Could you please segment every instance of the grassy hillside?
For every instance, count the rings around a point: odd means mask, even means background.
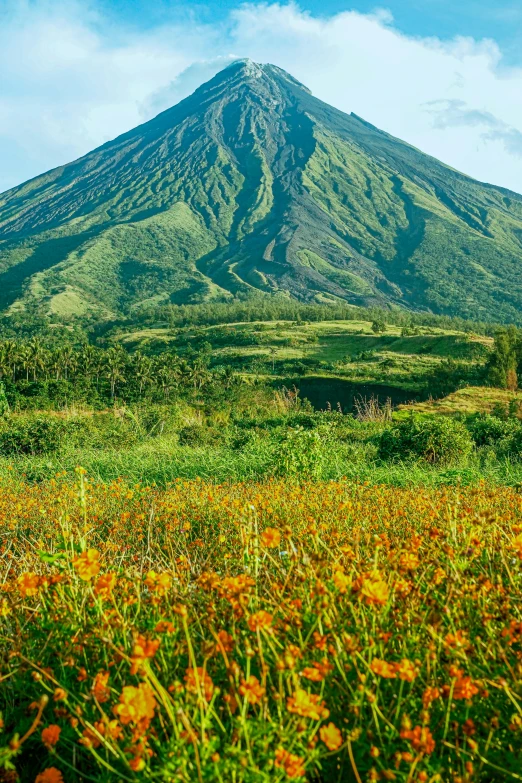
[[[99,321],[170,303],[225,301],[238,296],[281,293],[308,302],[349,302],[360,305],[401,306],[485,320],[521,322],[522,286],[518,272],[522,251],[522,196],[473,181],[352,115],[346,115],[314,98],[308,90],[279,68],[243,61],[230,66],[175,107],[82,158],[0,195],[0,312],[49,315],[57,320]]]
[[[143,329],[116,336],[116,340],[132,351],[140,350],[154,354],[171,349],[181,354],[206,347],[211,353],[213,366],[228,365],[240,372],[273,381],[282,380],[292,381],[320,405],[320,400],[307,381],[310,376],[326,379],[322,397],[335,406],[339,396],[344,397],[342,385],[328,384],[328,379],[339,379],[351,388],[352,384],[366,384],[364,392],[369,396],[374,392],[367,384],[381,384],[387,388],[381,395],[392,394],[393,389],[418,392],[425,389],[430,375],[449,361],[456,361],[464,369],[486,359],[492,346],[491,338],[473,336],[459,331],[427,327],[418,328],[416,334],[402,335],[403,330],[393,325],[386,326],[386,333],[374,334],[371,321],[328,321],[313,323],[296,323],[280,321],[244,323],[196,327]]]

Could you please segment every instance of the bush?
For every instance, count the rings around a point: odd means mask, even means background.
[[[64,431],[64,422],[56,418],[39,416],[34,418],[20,418],[16,420],[10,420],[8,425],[0,430],[0,454],[4,456],[13,456],[19,454],[26,454],[37,455],[57,451],[60,447]]]
[[[279,476],[289,476],[304,479],[316,478],[320,475],[324,456],[323,439],[318,429],[306,430],[301,427],[287,429],[276,445],[275,458],[275,474]]]
[[[384,459],[420,459],[431,464],[447,465],[467,458],[473,447],[473,443],[466,427],[460,422],[448,417],[432,417],[424,419],[412,417],[382,432],[379,442],[379,458]]]
[[[190,424],[179,430],[179,441],[180,445],[189,446],[202,446],[215,444],[220,442],[223,438],[223,434],[216,429],[202,424]]]
[[[477,446],[493,446],[512,435],[522,427],[517,419],[500,418],[492,415],[480,415],[472,417],[466,421],[466,426]]]
[[[522,461],[522,427],[518,426],[509,436],[500,441],[497,447],[497,456],[506,457],[514,461]]]

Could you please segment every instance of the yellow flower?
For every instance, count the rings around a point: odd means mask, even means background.
[[[336,570],[333,575],[333,581],[335,586],[342,594],[346,593],[348,589],[351,585],[351,579],[341,570]]]
[[[370,670],[375,674],[383,678],[392,679],[396,678],[396,672],[395,665],[393,664],[377,658],[374,658],[370,666]]]
[[[97,549],[89,549],[73,560],[73,565],[79,576],[84,581],[89,581],[99,573],[101,566],[99,562],[100,554]]]
[[[143,665],[146,660],[154,657],[160,645],[160,640],[150,640],[140,634],[135,641],[131,658],[131,665],[130,674],[136,674]]]
[[[383,605],[387,603],[389,595],[389,589],[387,584],[382,577],[379,571],[374,571],[364,574],[356,580],[353,586],[354,591],[360,591],[360,594],[368,605]]]
[[[139,687],[129,686],[125,686],[122,691],[119,698],[120,703],[113,708],[113,711],[123,725],[132,724],[138,726],[145,730],[154,716],[154,711],[157,704],[154,694],[150,686],[146,683],[140,683]]]
[[[4,618],[10,615],[12,611],[6,599],[4,597],[0,603],[0,617],[4,617]]]
[[[287,708],[289,712],[294,713],[306,718],[311,718],[315,720],[326,719],[330,712],[325,708],[324,703],[319,695],[311,694],[304,690],[298,688],[292,696],[288,697],[287,702]]]
[[[280,545],[281,539],[281,535],[280,531],[276,528],[271,527],[267,527],[263,532],[261,536],[261,543],[263,547],[272,549],[276,548]]]
[[[18,577],[17,584],[19,590],[23,597],[29,597],[34,596],[38,593],[39,581],[39,576],[32,572],[27,572]]]
[[[414,552],[409,552],[402,555],[399,560],[399,565],[401,569],[406,570],[414,570],[418,568],[420,562],[418,557]]]
[[[330,751],[336,751],[343,743],[343,739],[340,730],[331,721],[327,726],[323,726],[320,730],[319,734],[320,738]]]
[[[400,679],[409,682],[413,682],[417,676],[418,672],[415,666],[410,660],[406,659],[402,659],[400,663],[395,664],[395,669]]]
[[[172,577],[166,572],[160,574],[152,570],[147,573],[145,581],[145,585],[152,591],[157,593],[158,595],[163,596],[170,588],[172,584]]]

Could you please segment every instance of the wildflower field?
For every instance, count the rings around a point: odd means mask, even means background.
[[[225,783],[299,780],[320,783],[343,781],[436,781],[456,783],[522,779],[522,495],[507,487],[402,488],[331,482],[214,485],[200,481],[178,482],[164,489],[124,484],[92,485],[80,470],[77,483],[59,480],[34,486],[8,480],[0,484],[1,553],[0,598],[0,781],[50,783],[89,781],[199,781]]]

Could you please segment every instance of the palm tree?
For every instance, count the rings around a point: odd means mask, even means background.
[[[105,362],[107,373],[107,377],[110,383],[111,395],[111,400],[115,399],[116,385],[119,383],[126,383],[124,372],[126,361],[125,355],[121,349],[111,348],[106,353]]]
[[[38,370],[42,370],[45,368],[46,362],[45,352],[41,343],[37,337],[33,337],[27,344],[28,359],[33,375],[33,381],[36,382]]]
[[[98,350],[95,347],[85,343],[80,350],[80,357],[79,355],[81,369],[87,381],[91,382],[92,374],[98,370],[99,362]]]
[[[152,383],[153,377],[153,364],[150,359],[139,352],[134,355],[134,360],[133,364],[134,374],[139,383],[139,390],[141,396],[144,386]]]
[[[202,386],[210,380],[210,374],[204,362],[198,359],[193,364],[189,372],[189,378],[193,385],[195,390],[201,390]]]

